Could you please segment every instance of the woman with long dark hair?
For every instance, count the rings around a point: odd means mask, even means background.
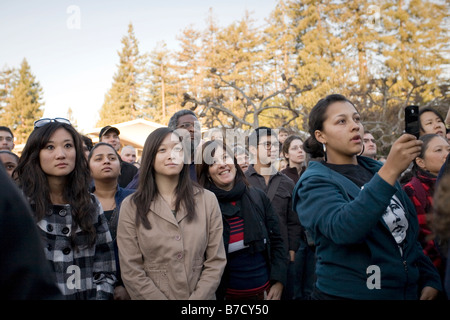
[[[284,242],[280,230],[278,216],[273,210],[270,199],[261,189],[250,186],[232,151],[224,142],[214,140],[205,142],[202,146],[201,152],[197,152],[196,165],[197,179],[200,184],[214,193],[219,201],[223,219],[224,229],[223,237],[227,256],[227,265],[217,294],[219,299],[234,300],[280,300],[286,282],[288,262],[286,258],[287,246]]]
[[[43,240],[46,257],[51,262],[58,286],[66,299],[112,299],[115,280],[115,262],[112,239],[106,219],[96,197],[89,192],[90,175],[87,161],[82,149],[82,141],[79,133],[75,130],[67,119],[61,118],[50,119],[45,118],[35,121],[33,130],[28,139],[13,175],[17,180],[19,186],[30,203]]]
[[[432,201],[438,175],[440,170],[444,164],[450,151],[450,146],[446,138],[436,134],[424,134],[419,139],[423,142],[420,154],[414,159],[412,167],[412,177],[410,181],[403,186],[403,188],[415,206],[419,222],[419,241],[423,248],[425,254],[429,257],[440,273],[441,277],[444,278],[446,256],[440,250],[442,244],[433,235],[431,224],[433,216],[433,201]]]
[[[190,154],[182,143],[182,138],[173,130],[166,127],[155,129],[147,138],[144,146],[140,170],[140,177],[137,191],[123,200],[120,211],[117,238],[122,278],[126,288],[132,299],[137,300],[151,299],[178,300],[194,299],[199,300],[215,299],[215,293],[226,263],[222,234],[223,229],[219,205],[213,193],[202,188],[190,178]]]
[[[419,227],[415,208],[397,180],[401,174],[420,153],[422,142],[412,135],[403,133],[394,143],[384,165],[378,161],[360,155],[362,147],[364,130],[360,115],[353,103],[344,96],[334,93],[318,101],[311,111],[309,117],[309,137],[305,142],[311,152],[325,160],[319,161],[311,161],[297,183],[293,202],[301,223],[312,235],[316,248],[316,283],[311,299],[361,299],[365,300],[418,299],[436,299],[442,287],[439,275],[429,258],[425,256],[417,239],[417,235]]]

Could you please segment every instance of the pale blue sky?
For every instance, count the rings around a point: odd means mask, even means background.
[[[165,41],[171,51],[177,48],[176,36],[180,35],[182,30],[191,25],[203,31],[210,7],[219,25],[223,27],[242,18],[246,10],[250,12],[258,25],[262,25],[276,5],[277,0],[191,0],[187,1],[177,0],[156,1],[152,0],[130,0],[126,1],[104,0],[77,1],[55,0],[43,0],[37,1],[25,0],[9,1],[1,0],[0,5],[0,28],[1,32],[0,69],[7,67],[19,67],[24,57],[31,66],[32,71],[43,88],[45,117],[66,116],[68,107],[72,108],[80,130],[85,131],[95,126],[104,97],[110,86],[119,61],[117,53],[122,48],[121,39],[127,33],[128,23],[132,23],[142,52],[149,52],[156,48],[158,42]],[[73,5],[79,12],[68,10]]]

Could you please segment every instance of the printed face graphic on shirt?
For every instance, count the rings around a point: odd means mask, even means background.
[[[400,244],[404,240],[406,236],[406,232],[408,228],[408,222],[405,214],[405,210],[398,198],[394,195],[391,199],[391,201],[387,208],[383,217],[397,243]]]

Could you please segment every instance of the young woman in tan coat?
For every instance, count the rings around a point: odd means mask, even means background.
[[[145,142],[141,165],[141,173],[138,187],[135,193],[124,199],[121,206],[117,233],[122,279],[131,298],[136,300],[153,299],[185,300],[190,299],[200,300],[215,299],[215,292],[218,286],[226,264],[226,258],[222,235],[223,231],[222,218],[217,199],[213,193],[202,188],[190,179],[189,172],[190,159],[184,151],[180,137],[171,129],[163,127],[152,132]]]

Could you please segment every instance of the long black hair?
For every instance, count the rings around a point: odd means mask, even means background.
[[[40,152],[47,144],[54,132],[61,128],[69,132],[73,139],[76,152],[75,166],[73,171],[68,174],[63,192],[63,196],[71,207],[73,219],[73,227],[79,226],[83,231],[87,232],[90,246],[95,243],[96,233],[94,225],[93,217],[98,208],[93,202],[89,191],[90,175],[87,161],[83,152],[81,135],[70,125],[65,123],[55,122],[51,122],[41,127],[35,128],[30,135],[19,159],[18,167],[14,170],[13,175],[22,191],[29,200],[34,212],[36,220],[40,221],[51,208],[50,190],[46,173],[42,169],[40,163]],[[71,233],[72,244],[74,244],[76,232]]]
[[[141,163],[139,183],[137,189],[132,196],[132,200],[136,207],[136,224],[138,227],[141,222],[146,229],[151,229],[151,225],[147,217],[151,202],[155,200],[159,193],[155,178],[155,172],[154,168],[156,155],[161,144],[168,134],[174,134],[181,143],[183,139],[179,136],[175,130],[167,127],[162,127],[153,131],[147,138],[144,145]],[[188,150],[183,142],[184,156],[184,165],[182,170],[179,175],[178,183],[175,191],[176,195],[175,208],[177,212],[183,205],[188,212],[187,217],[188,221],[192,221],[196,213],[195,209],[194,188],[197,187],[201,191],[197,183],[190,178],[190,155],[185,151]]]
[[[415,176],[422,171],[423,171],[417,163],[417,158],[419,158],[424,159],[426,151],[428,150],[429,144],[434,138],[439,138],[446,139],[441,136],[437,134],[426,134],[421,136],[420,136],[419,140],[423,141],[423,144],[422,144],[420,153],[413,162],[412,169],[412,174]]]
[[[424,107],[419,110],[419,120],[423,113],[430,112],[434,113],[440,120],[441,122],[445,124],[445,121],[442,115],[435,109],[431,107]],[[421,121],[419,121],[420,130],[423,132],[425,131],[422,125]]]

